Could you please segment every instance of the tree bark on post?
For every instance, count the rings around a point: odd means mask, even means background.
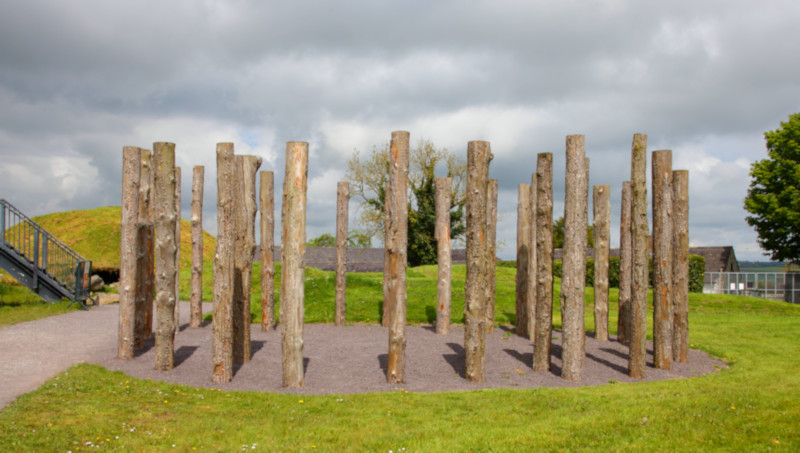
[[[150,150],[142,149],[141,154],[140,189],[140,202],[139,221],[150,223],[151,225],[145,260],[145,283],[143,287],[144,295],[144,324],[142,328],[141,343],[153,335],[154,302],[155,292],[155,244],[154,221],[152,205],[153,199],[154,176],[152,154]]]
[[[348,231],[349,203],[349,183],[340,181],[337,185],[337,217],[336,240],[336,277],[335,300],[335,325],[342,326],[345,324],[346,316],[346,291]]]
[[[621,203],[620,244],[620,264],[618,310],[618,334],[617,338],[620,343],[628,343],[630,334],[631,318],[632,262],[632,243],[631,216],[632,190],[630,181],[625,181],[622,188]]]
[[[436,214],[435,233],[435,238],[437,242],[437,259],[438,269],[437,302],[436,333],[446,335],[449,331],[451,308],[451,258],[450,235],[450,211],[452,178],[436,178],[435,185],[435,210]]]
[[[136,279],[135,298],[135,338],[134,349],[142,349],[150,335],[145,333],[146,329],[146,312],[145,307],[148,302],[152,305],[153,297],[152,292],[154,287],[151,275],[148,273],[149,265],[153,260],[153,242],[154,228],[152,222],[137,222],[136,248],[137,258],[136,271],[137,275]]]
[[[575,383],[581,380],[583,362],[585,357],[584,342],[584,329],[585,259],[587,236],[588,182],[587,178],[584,135],[569,135],[566,141],[566,167],[565,222],[562,289],[562,302],[564,306],[562,353],[563,364],[561,378]]]
[[[609,283],[610,224],[610,185],[598,185],[593,187],[593,222],[594,244],[594,305],[595,339],[604,341],[608,341]]]
[[[485,317],[486,292],[483,287],[488,267],[485,238],[487,234],[486,210],[489,167],[492,156],[489,141],[470,141],[468,145],[467,191],[466,204],[466,272],[464,317],[465,321],[464,334],[464,342],[466,369],[465,376],[469,382],[484,382],[486,373],[485,332],[483,325]]]
[[[261,295],[262,317],[262,331],[270,331],[275,327],[274,296],[274,177],[273,171],[261,171],[260,176],[260,202],[261,210],[260,225],[261,247]]]
[[[256,195],[256,180],[257,172],[262,162],[260,157],[248,155],[236,155],[234,161],[236,178],[234,182],[235,216],[234,279],[233,329],[234,333],[233,349],[234,353],[234,362],[241,363],[248,362],[251,357],[251,299],[252,263],[255,244],[255,217],[258,210]]]
[[[531,237],[529,242],[528,273],[527,317],[527,323],[529,336],[529,340],[535,341],[536,313],[537,273],[538,260],[536,247],[537,231],[536,223],[537,219],[538,183],[536,172],[531,175],[530,208],[530,221],[529,221]]]
[[[118,360],[128,360],[133,359],[135,340],[137,269],[137,223],[139,212],[139,202],[141,155],[140,148],[127,146],[123,150],[122,183],[122,199],[120,237],[120,270],[118,330]]]
[[[392,135],[390,149],[389,196],[386,200],[387,212],[387,231],[391,246],[388,250],[388,291],[390,312],[388,360],[387,365],[387,383],[401,383],[405,381],[406,313],[406,277],[407,255],[408,197],[407,193],[409,164],[409,133],[405,131],[394,131]]]
[[[689,245],[689,228],[688,224],[689,196],[688,186],[689,180],[688,170],[677,170],[672,172],[673,214],[673,228],[672,237],[673,259],[672,290],[674,315],[673,330],[673,343],[672,348],[673,360],[680,363],[688,363],[689,342],[688,337]]]
[[[307,177],[308,169],[308,142],[286,142],[286,163],[283,190],[281,239],[282,245],[281,261],[282,265],[281,274],[280,314],[282,346],[282,386],[287,387],[302,387],[304,383],[303,349],[304,343],[304,279],[306,228]]]
[[[530,240],[532,236],[530,222],[531,218],[530,207],[530,199],[531,189],[530,185],[522,183],[518,187],[517,233],[517,249],[516,260],[517,264],[516,279],[515,333],[520,336],[527,336],[529,332],[527,323],[529,318],[527,309],[529,304],[529,270],[531,250]]]
[[[647,136],[643,134],[634,134],[632,146],[631,181],[632,198],[631,213],[632,256],[631,314],[629,350],[629,375],[635,379],[641,379],[645,377],[646,364],[647,296],[649,284],[648,259],[648,238],[649,230],[647,216],[646,159]]]
[[[134,348],[139,349],[144,347],[145,342],[152,334],[152,323],[154,292],[154,243],[153,222],[151,206],[152,170],[152,160],[151,151],[141,148],[141,159],[139,179],[139,202],[138,223],[149,225],[149,227],[137,226],[142,237],[137,238],[137,273],[135,319],[135,341]],[[139,243],[140,240],[145,241],[144,244]]]
[[[217,242],[214,261],[213,292],[214,311],[212,321],[213,338],[212,345],[212,359],[213,363],[212,382],[219,383],[231,381],[233,374],[233,288],[235,221],[234,175],[234,143],[218,143],[216,150],[217,178],[217,217],[218,227]]]
[[[162,371],[172,370],[174,364],[174,337],[176,329],[175,315],[176,297],[176,259],[177,249],[176,222],[178,218],[175,200],[176,189],[175,152],[175,144],[164,142],[154,143],[153,165],[154,169],[154,201],[153,206],[155,235],[156,277],[156,325],[155,346],[156,350],[155,369]]]
[[[536,288],[536,318],[533,363],[533,371],[549,371],[551,362],[552,310],[553,284],[552,263],[553,259],[552,216],[553,205],[552,194],[552,153],[539,153],[537,160],[537,172],[536,253],[537,257]]]
[[[175,167],[175,194],[174,199],[176,216],[175,221],[174,230],[176,245],[174,275],[174,297],[175,301],[174,312],[174,325],[176,334],[179,330],[180,322],[180,301],[179,286],[180,256],[181,234],[181,167]]]
[[[389,292],[389,283],[390,279],[389,270],[389,251],[392,247],[389,231],[389,217],[390,215],[388,202],[391,198],[391,188],[388,180],[384,182],[384,250],[383,281],[383,296],[381,326],[388,328],[390,326],[392,310]]]
[[[495,277],[496,269],[496,234],[497,212],[498,180],[494,179],[490,179],[488,184],[487,203],[487,249],[488,261],[486,292],[485,329],[486,333],[492,333],[494,329],[495,311],[495,297],[496,281]]]
[[[204,166],[194,166],[193,171],[193,175],[191,209],[191,232],[192,252],[191,275],[190,318],[190,327],[201,327],[202,323],[202,288],[203,266],[203,235],[202,212],[204,185]]]
[[[672,358],[672,332],[673,318],[671,285],[672,281],[672,189],[671,185],[672,177],[672,154],[670,150],[653,151],[652,166],[652,184],[653,188],[652,201],[653,223],[653,293],[654,315],[653,337],[654,349],[654,364],[657,369],[670,369]]]

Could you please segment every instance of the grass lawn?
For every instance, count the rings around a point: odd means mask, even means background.
[[[19,284],[9,276],[0,271],[0,328],[17,323],[34,320],[75,310],[81,308],[76,304],[70,305],[70,301],[64,301],[51,304],[45,301],[27,288]]]
[[[800,451],[800,306],[747,297],[691,294],[690,339],[693,346],[725,359],[731,368],[709,375],[677,381],[635,384],[609,384],[592,388],[507,390],[418,394],[402,391],[380,394],[311,396],[242,392],[224,392],[139,380],[92,365],[76,365],[0,411],[0,449],[11,451],[91,451],[98,447],[113,450],[240,451],[506,451],[570,450],[617,451],[690,451],[695,450]],[[348,277],[348,320],[355,322],[377,322],[380,312],[381,274],[357,274]],[[408,270],[408,316],[411,323],[430,323],[435,295],[435,266]],[[306,286],[306,321],[329,322],[333,316],[333,278],[330,273],[308,270]],[[498,268],[497,321],[504,324],[513,321],[514,269]],[[464,266],[454,268],[453,320],[462,321]],[[587,329],[592,330],[591,289],[587,289]],[[258,291],[253,291],[254,320],[258,322]],[[616,329],[616,310],[610,312],[612,334]]]

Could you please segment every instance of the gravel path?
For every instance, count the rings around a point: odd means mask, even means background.
[[[252,325],[253,360],[235,367],[236,372],[232,382],[220,385],[211,383],[211,325],[193,329],[184,324],[176,336],[175,349],[176,367],[170,372],[155,371],[152,342],[131,361],[116,360],[116,336],[118,305],[115,304],[14,325],[0,330],[0,407],[4,407],[19,395],[36,389],[47,379],[76,363],[85,362],[96,363],[112,370],[120,370],[134,377],[228,390],[246,390],[311,394],[383,392],[400,388],[415,392],[460,391],[490,388],[508,388],[557,387],[606,384],[610,381],[633,382],[627,375],[627,347],[613,341],[602,342],[586,336],[587,359],[581,384],[568,383],[560,378],[560,332],[554,332],[552,371],[547,373],[532,372],[532,342],[500,327],[487,337],[487,378],[485,383],[475,384],[464,381],[463,327],[455,325],[447,336],[436,335],[430,326],[407,326],[406,383],[401,386],[385,384],[385,369],[389,331],[378,325],[354,325],[342,328],[326,324],[309,324],[305,326],[305,349],[306,371],[304,388],[287,390],[281,387],[280,353],[280,331],[262,332],[259,325]],[[691,377],[711,372],[725,364],[709,358],[704,352],[691,350],[689,364],[674,364],[670,371],[652,369],[652,345],[648,344],[648,365],[646,381]],[[188,302],[182,302],[182,320],[188,320]],[[210,304],[204,304],[204,311],[211,310]]]

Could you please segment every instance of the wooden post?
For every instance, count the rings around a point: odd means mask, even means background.
[[[118,360],[131,360],[134,355],[135,334],[136,280],[137,250],[136,246],[137,232],[137,223],[139,211],[139,192],[141,160],[141,148],[126,146],[123,150],[122,181],[122,195],[120,233],[120,270],[118,332]]]
[[[255,241],[255,218],[258,208],[256,196],[256,180],[257,172],[262,162],[260,157],[248,155],[236,155],[234,161],[236,178],[234,182],[235,212],[236,223],[235,227],[234,270],[233,328],[234,336],[233,348],[234,354],[234,362],[241,363],[250,361],[251,355],[251,298],[252,264]]]
[[[390,278],[389,271],[389,251],[392,246],[390,242],[392,239],[389,233],[389,218],[390,214],[389,210],[388,201],[391,197],[389,180],[384,182],[384,262],[382,279],[383,287],[382,286],[383,293],[382,312],[381,325],[387,328],[390,326],[391,316],[393,309],[390,304],[389,285]]]
[[[551,362],[552,308],[553,286],[552,264],[553,258],[552,217],[553,204],[552,197],[552,153],[539,153],[537,160],[537,179],[536,246],[537,263],[536,300],[536,318],[533,363],[533,371],[549,371]]]
[[[203,235],[202,212],[204,185],[204,166],[193,166],[193,173],[191,209],[191,232],[192,252],[191,275],[190,318],[190,327],[201,327],[202,323],[202,288],[203,266]]]
[[[387,216],[388,257],[388,290],[390,312],[389,327],[389,344],[387,368],[387,383],[401,383],[405,381],[406,311],[406,288],[408,201],[407,193],[409,164],[409,133],[405,131],[394,131],[392,135],[390,150],[389,196],[386,200]]]
[[[496,179],[490,179],[488,184],[487,203],[487,233],[486,237],[487,243],[488,267],[487,272],[485,322],[484,326],[486,333],[492,333],[494,329],[495,311],[495,296],[496,282],[495,278],[496,268],[496,234],[497,212],[498,182]]]
[[[179,330],[180,322],[180,299],[179,288],[180,256],[181,234],[181,168],[176,166],[174,170],[175,174],[175,194],[174,199],[176,216],[175,221],[174,230],[176,245],[174,277],[174,297],[175,301],[174,312],[174,325],[176,334]]]
[[[673,318],[671,281],[672,283],[672,189],[671,185],[672,177],[672,154],[670,150],[653,151],[652,166],[652,184],[653,188],[652,201],[653,223],[653,293],[654,315],[653,335],[654,351],[654,364],[657,369],[670,369],[672,358],[672,332]]]
[[[610,185],[596,185],[593,189],[593,221],[594,243],[594,305],[595,339],[604,341],[608,341],[609,283],[610,224]]]
[[[470,141],[468,145],[467,191],[466,210],[466,271],[464,321],[464,343],[466,367],[465,378],[471,382],[484,382],[486,373],[485,332],[483,325],[485,318],[486,293],[483,287],[488,266],[488,256],[486,252],[486,207],[489,167],[492,156],[489,141]]]
[[[282,386],[287,387],[302,387],[304,382],[303,346],[304,342],[304,278],[306,227],[307,176],[308,156],[308,142],[287,142],[285,175],[283,189],[281,242],[282,246],[281,261],[282,265],[281,274],[280,315],[282,342]]]
[[[532,236],[530,222],[532,217],[530,211],[530,199],[531,189],[530,185],[522,183],[518,187],[517,238],[517,253],[516,290],[515,331],[518,336],[527,336],[529,332],[527,323],[529,318],[527,308],[529,304],[529,263],[531,251],[530,240]]]
[[[537,260],[536,242],[537,232],[536,222],[537,218],[538,182],[536,172],[531,175],[530,198],[530,222],[529,220],[530,230],[528,268],[527,305],[526,309],[529,340],[535,341],[536,314]]]
[[[588,181],[587,179],[584,135],[569,135],[566,141],[566,167],[565,222],[562,289],[561,298],[564,308],[563,331],[562,378],[568,381],[577,382],[582,379],[582,368],[585,355],[584,344],[584,324],[585,308],[584,304],[585,284],[585,254],[587,238]]]
[[[155,245],[154,222],[152,205],[153,201],[154,173],[153,169],[152,154],[150,150],[142,149],[141,154],[140,191],[140,209],[139,216],[140,222],[148,222],[151,226],[145,259],[145,284],[142,289],[144,293],[144,323],[141,339],[142,343],[153,335],[154,302],[155,292]]]
[[[348,231],[349,201],[349,183],[340,181],[337,185],[337,217],[336,240],[336,276],[335,299],[335,325],[340,326],[344,325],[346,318],[346,290]]]
[[[688,352],[689,348],[688,331],[689,252],[689,228],[688,224],[689,196],[688,184],[689,180],[688,170],[677,170],[672,172],[673,214],[672,248],[673,258],[672,290],[674,315],[673,330],[673,343],[672,348],[673,360],[680,363],[688,363]]]
[[[261,213],[260,224],[261,246],[261,296],[262,318],[262,331],[270,331],[275,327],[274,296],[274,181],[274,175],[272,171],[261,171],[260,176],[260,199]]]
[[[135,301],[136,305],[135,312],[135,342],[134,347],[139,350],[145,346],[145,342],[153,332],[146,333],[146,303],[152,306],[153,298],[153,277],[148,273],[148,269],[152,269],[149,264],[152,263],[154,250],[153,245],[154,226],[152,222],[139,222],[137,225],[136,248],[137,257],[136,272],[137,272],[135,294]]]
[[[451,308],[451,259],[450,236],[450,211],[452,178],[436,178],[435,185],[435,210],[436,214],[435,237],[437,244],[438,283],[437,290],[437,304],[436,333],[446,335],[449,331]]]
[[[216,150],[217,178],[217,221],[218,225],[217,242],[214,261],[213,291],[214,307],[212,322],[213,337],[212,346],[212,359],[213,363],[212,382],[217,383],[230,382],[233,376],[233,295],[235,216],[234,179],[234,143],[218,143]]]
[[[629,351],[629,375],[635,379],[641,379],[645,377],[646,364],[647,296],[649,284],[648,259],[648,240],[649,230],[647,218],[646,159],[647,136],[643,134],[634,134],[632,146],[631,181],[632,194],[631,215],[632,254],[631,314]]]
[[[630,334],[631,322],[632,258],[631,206],[632,190],[630,181],[625,181],[622,188],[621,203],[620,246],[620,263],[619,286],[618,311],[618,334],[617,338],[620,343],[628,343]]]
[[[176,210],[175,196],[176,192],[175,144],[164,142],[154,143],[153,167],[154,171],[154,200],[153,207],[155,236],[156,276],[156,325],[155,346],[156,350],[155,369],[162,371],[172,370],[174,364],[174,337],[176,329],[175,315],[176,297],[176,260],[177,248],[176,225],[178,217]]]

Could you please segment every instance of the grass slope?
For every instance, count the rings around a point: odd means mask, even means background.
[[[684,380],[634,384],[611,384],[591,388],[507,390],[428,394],[405,393],[400,386],[396,392],[384,394],[312,396],[243,392],[223,392],[135,379],[91,365],[77,365],[0,412],[0,447],[4,450],[86,451],[96,447],[117,450],[229,451],[242,449],[276,451],[504,451],[539,450],[680,451],[688,450],[762,451],[800,449],[800,348],[796,345],[800,330],[800,306],[747,297],[690,294],[692,345],[723,358],[731,368],[709,375]],[[349,296],[349,316],[375,320],[379,312],[380,280],[368,274],[350,281],[364,301],[363,308],[358,308],[359,297]],[[427,267],[409,271],[409,315],[412,320],[428,322],[428,285],[436,285]],[[309,272],[307,308],[317,320],[327,320],[329,309],[316,309],[319,288],[328,287],[329,274]],[[499,318],[509,319],[513,296],[498,297]],[[510,275],[500,274],[497,285],[503,290]],[[615,332],[616,312],[611,312],[611,331]],[[587,303],[587,325],[591,325],[590,307]],[[463,278],[463,270],[455,270],[455,278]],[[458,316],[462,306],[454,305],[454,315]]]
[[[86,210],[70,211],[50,214],[32,218],[39,224],[82,256],[93,261],[94,270],[118,270],[119,266],[120,238],[120,225],[121,211],[120,207],[112,206]],[[181,219],[181,245],[180,250],[181,268],[189,268],[191,260],[191,226],[189,220]],[[204,260],[210,263],[213,259],[217,239],[204,231]]]

